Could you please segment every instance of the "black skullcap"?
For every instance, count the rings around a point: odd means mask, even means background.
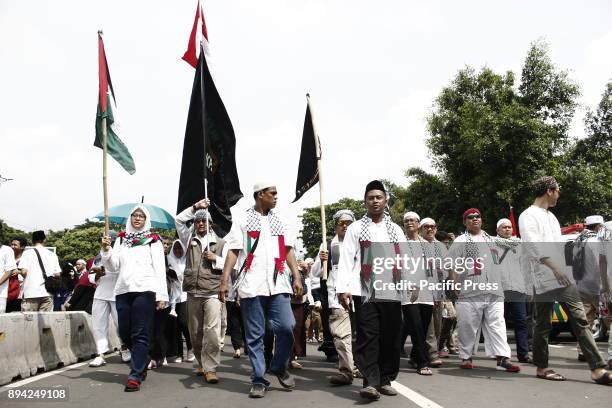
[[[368,192],[372,190],[379,190],[386,194],[386,190],[384,184],[379,180],[373,180],[367,184],[364,195],[367,195]]]
[[[36,231],[35,230],[32,234],[32,241],[35,242],[41,242],[45,240],[46,238],[44,231],[40,230]]]

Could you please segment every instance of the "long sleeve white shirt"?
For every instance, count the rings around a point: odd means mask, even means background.
[[[107,301],[115,301],[115,296],[114,292],[118,277],[118,271],[112,269],[112,265],[108,264],[105,267],[105,275],[101,277],[96,282],[95,277],[95,273],[89,273],[89,279],[90,283],[96,284],[96,289],[94,295],[94,299],[102,300]],[[102,265],[102,258],[94,260],[94,266]]]
[[[341,246],[335,290],[337,294],[346,293],[350,293],[356,296],[362,296],[361,285],[361,250],[359,238],[360,234],[361,222],[358,221],[351,224],[348,228]],[[368,227],[372,242],[391,242],[390,238],[387,231],[385,222],[383,221],[378,223],[370,222]],[[402,230],[397,224],[392,224],[399,242],[407,242]]]
[[[541,258],[547,257],[558,266],[561,271],[565,273],[570,282],[574,283],[573,277],[566,266],[563,251],[563,238],[561,233],[560,224],[555,216],[551,211],[532,205],[521,213],[519,217],[519,228],[523,242],[524,249],[529,258],[535,292],[539,294],[563,287],[556,279],[551,269],[545,265],[540,263]]]
[[[114,291],[115,296],[130,292],[145,292],[150,291],[156,293],[156,301],[168,301],[168,294],[166,280],[166,272],[163,245],[160,240],[149,245],[143,245],[132,247],[121,245],[121,240],[117,239],[114,246],[107,251],[101,250],[102,261],[106,268],[119,271],[116,285]]]

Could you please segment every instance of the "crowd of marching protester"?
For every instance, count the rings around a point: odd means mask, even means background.
[[[612,384],[612,337],[610,334],[607,359],[599,352],[591,329],[597,317],[609,329],[610,285],[612,274],[612,223],[597,215],[585,217],[585,228],[568,245],[553,211],[561,191],[553,177],[543,177],[533,182],[534,203],[519,216],[520,239],[511,220],[504,218],[495,221],[497,236],[485,233],[480,209],[470,208],[463,213],[465,232],[456,235],[439,230],[432,214],[425,218],[412,211],[405,212],[402,227],[393,222],[388,213],[386,187],[377,179],[367,184],[363,198],[367,212],[360,220],[348,209],[333,214],[334,238],[312,258],[297,259],[294,249],[296,234],[291,225],[274,211],[278,193],[273,183],[258,183],[253,188],[254,206],[234,218],[230,233],[223,237],[217,237],[205,198],[175,216],[177,239],[171,243],[153,232],[147,207],[137,205],[131,212],[124,231],[103,236],[99,255],[87,261],[81,259],[61,269],[57,256],[44,248],[45,232],[34,231],[30,248],[25,238],[15,237],[9,245],[0,247],[0,312],[85,311],[91,315],[98,356],[89,364],[94,368],[106,364],[109,330],[117,330],[122,343],[120,352],[122,360],[131,364],[125,391],[139,391],[149,369],[158,369],[169,363],[194,362],[194,373],[210,384],[218,383],[220,358],[228,334],[235,359],[247,355],[252,366],[250,397],[262,398],[270,384],[265,374],[273,374],[285,389],[296,387],[291,371],[301,369],[307,342],[315,343],[326,360],[337,363],[338,371],[328,379],[333,386],[349,385],[358,377],[364,382],[359,394],[368,401],[398,394],[392,385],[402,363],[412,366],[419,375],[431,376],[450,354],[458,355],[461,369],[473,369],[473,357],[483,335],[486,355],[496,360],[496,370],[517,374],[526,363],[535,365],[537,378],[561,382],[566,378],[548,367],[548,345],[553,308],[559,303],[567,314],[578,343],[579,360],[588,362],[592,380],[599,384]],[[377,258],[410,259],[414,268],[389,264],[380,270]],[[508,340],[506,318],[513,321],[517,354],[513,357]]]

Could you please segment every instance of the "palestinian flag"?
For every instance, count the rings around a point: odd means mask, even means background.
[[[197,50],[200,48],[196,45],[201,43],[208,60],[209,58],[208,35],[204,17],[204,13],[199,0],[198,3],[195,17],[188,43],[187,51],[183,55],[182,59],[192,66],[193,68],[197,68],[198,62]]]
[[[105,54],[104,46],[101,32],[98,32],[99,58],[99,96],[96,119],[96,134],[94,146],[103,149],[103,137],[102,130],[103,118],[106,118],[106,143],[108,153],[130,174],[134,174],[136,170],[133,159],[127,148],[117,134],[117,124],[114,115],[116,101]]]

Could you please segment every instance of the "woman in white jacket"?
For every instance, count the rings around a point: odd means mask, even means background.
[[[168,299],[164,253],[162,239],[156,234],[150,231],[150,215],[145,206],[137,205],[132,211],[126,225],[126,231],[121,233],[111,248],[111,237],[105,236],[102,241],[101,257],[105,267],[119,272],[114,290],[119,326],[119,332],[122,342],[128,346],[131,352],[131,367],[125,391],[138,391],[142,382],[146,377],[146,369],[149,362],[148,353],[155,309],[162,309],[166,307]]]

